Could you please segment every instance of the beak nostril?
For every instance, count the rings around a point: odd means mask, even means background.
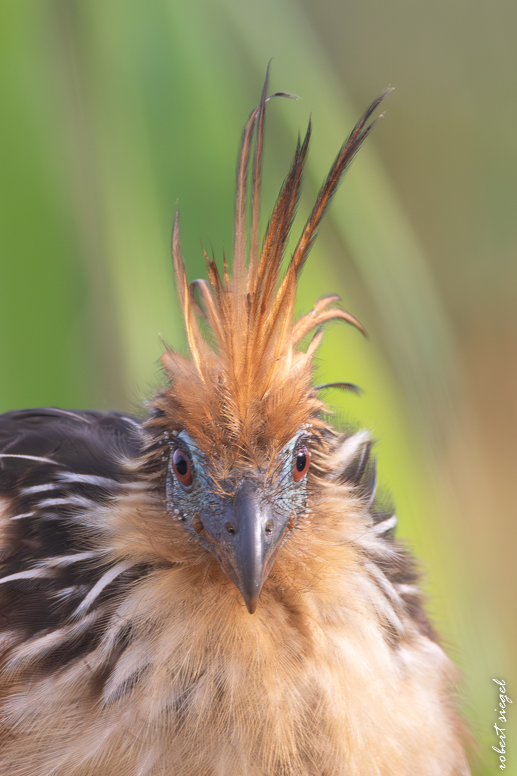
[[[234,534],[235,536],[235,529],[232,525],[232,524],[228,522],[225,524],[225,528],[229,535],[233,536]]]
[[[267,535],[271,535],[273,532],[273,525],[272,521],[268,521],[265,527],[265,532]]]

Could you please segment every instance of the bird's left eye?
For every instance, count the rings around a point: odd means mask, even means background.
[[[298,482],[306,475],[310,465],[310,454],[307,447],[303,446],[298,449],[293,470],[293,478],[295,482]]]
[[[190,486],[192,482],[192,470],[188,458],[182,450],[178,448],[174,452],[172,458],[172,467],[175,475],[181,484],[186,487]]]

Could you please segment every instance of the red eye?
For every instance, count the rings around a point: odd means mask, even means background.
[[[295,482],[298,482],[306,475],[310,465],[310,454],[307,447],[303,446],[298,450],[293,471],[293,478]]]
[[[192,482],[192,472],[188,459],[181,449],[177,448],[174,452],[172,458],[172,466],[174,473],[181,484],[186,487],[190,486]]]

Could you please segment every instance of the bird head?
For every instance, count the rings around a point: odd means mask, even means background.
[[[255,611],[260,593],[278,552],[287,536],[306,509],[307,501],[307,475],[310,465],[309,436],[302,430],[278,450],[270,450],[259,458],[238,457],[231,462],[213,462],[212,456],[203,451],[185,430],[174,437],[167,479],[167,499],[169,508],[202,542],[217,559],[225,572],[239,590],[251,614]]]
[[[388,91],[384,92],[367,110],[340,150],[307,221],[285,273],[281,276],[281,265],[297,205],[311,131],[310,123],[303,142],[298,141],[294,158],[275,205],[262,241],[259,237],[260,176],[266,103],[274,96],[290,96],[283,93],[267,96],[267,76],[259,105],[252,112],[245,127],[238,164],[233,259],[230,267],[225,256],[221,273],[214,259],[205,255],[208,279],[188,283],[180,245],[178,213],[174,222],[172,252],[180,300],[184,314],[190,359],[170,348],[161,356],[168,384],[152,403],[153,413],[146,426],[158,443],[168,512],[173,520],[182,521],[186,530],[211,553],[241,593],[249,613],[255,612],[261,591],[283,544],[306,513],[310,498],[311,456],[325,432],[324,405],[313,382],[313,357],[322,337],[322,324],[332,319],[344,320],[365,333],[362,325],[349,313],[334,304],[340,299],[334,295],[318,300],[311,311],[294,321],[297,281],[326,208],[342,176],[375,122],[367,122]],[[251,212],[248,219],[248,187],[251,192]]]

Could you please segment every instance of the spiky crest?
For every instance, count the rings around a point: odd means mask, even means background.
[[[296,210],[311,132],[310,122],[303,142],[298,141],[293,160],[274,207],[260,249],[259,242],[260,177],[266,104],[273,96],[293,96],[278,92],[267,97],[267,74],[260,103],[252,112],[244,129],[238,164],[232,278],[229,273],[225,255],[222,278],[213,257],[205,256],[208,279],[188,284],[180,246],[178,213],[175,218],[172,241],[172,253],[180,300],[183,308],[191,360],[169,349],[161,359],[172,382],[155,403],[171,430],[185,429],[207,450],[233,448],[253,458],[257,447],[284,444],[305,422],[321,427],[320,415],[324,405],[316,392],[324,386],[311,386],[313,355],[321,340],[323,324],[332,319],[344,320],[366,334],[362,326],[351,314],[332,304],[340,299],[335,295],[321,298],[310,312],[293,321],[297,282],[324,213],[345,171],[371,130],[377,119],[368,124],[371,115],[391,89],[387,89],[370,105],[342,147],[321,189],[284,275],[280,280],[280,268]],[[247,262],[247,208],[248,174],[251,165],[252,169],[249,258]],[[300,350],[300,343],[315,328],[316,332],[306,351]],[[342,382],[338,387],[355,388]]]

